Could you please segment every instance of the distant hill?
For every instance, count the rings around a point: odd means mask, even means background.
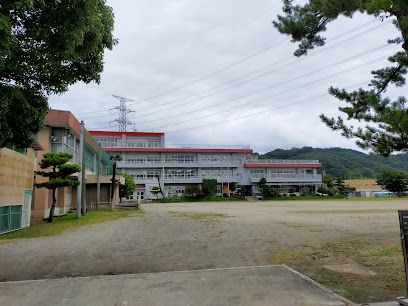
[[[375,178],[380,171],[386,168],[391,168],[408,172],[408,154],[403,154],[393,155],[387,158],[379,156],[369,155],[352,149],[336,148],[329,148],[325,149],[321,148],[304,147],[302,148],[294,148],[287,150],[279,149],[263,154],[257,154],[260,159],[313,159],[320,160],[323,165],[323,170],[337,177],[342,177],[346,179],[351,178]]]

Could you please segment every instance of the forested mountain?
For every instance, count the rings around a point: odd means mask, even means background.
[[[341,177],[346,179],[351,178],[375,178],[380,171],[386,168],[392,168],[408,172],[408,154],[393,155],[387,158],[379,156],[369,155],[352,149],[336,148],[329,148],[325,149],[321,148],[304,147],[302,148],[294,148],[287,150],[279,149],[263,154],[255,154],[264,159],[313,159],[320,160],[323,166],[323,170],[337,177]]]

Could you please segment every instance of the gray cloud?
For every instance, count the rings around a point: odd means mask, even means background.
[[[295,146],[317,146],[322,147],[339,146],[355,148],[354,142],[335,134],[323,125],[318,118],[319,114],[337,115],[339,102],[329,96],[282,108],[276,108],[301,100],[327,93],[327,88],[331,85],[342,87],[370,80],[370,71],[386,65],[386,57],[394,52],[398,47],[389,46],[335,66],[333,64],[378,47],[386,43],[387,39],[399,34],[389,22],[384,23],[371,17],[358,14],[352,19],[342,18],[330,25],[326,34],[328,38],[326,47],[312,51],[309,57],[299,58],[291,56],[296,46],[274,29],[271,22],[281,10],[281,2],[261,0],[251,1],[192,1],[142,0],[136,1],[110,0],[115,13],[115,34],[120,43],[111,51],[106,52],[105,63],[101,84],[75,84],[66,94],[50,97],[50,103],[53,108],[69,109],[80,119],[84,120],[88,129],[116,129],[108,122],[115,119],[115,111],[108,111],[118,103],[111,94],[122,95],[136,100],[129,105],[136,112],[132,115],[136,130],[142,130],[165,126],[168,143],[191,144],[247,144],[262,152],[277,148],[289,148]],[[268,46],[272,48],[228,69],[190,85],[148,101],[138,102],[189,82],[224,67]],[[263,70],[264,76],[211,96],[196,100],[237,83],[232,83],[214,90],[209,89],[269,65],[268,69]],[[241,99],[239,97],[273,86],[275,87]],[[333,74],[359,65],[360,67],[329,78]],[[253,113],[259,114],[237,120],[233,119]],[[302,78],[298,77],[319,69],[320,71]],[[395,95],[403,93],[399,88],[390,92]],[[254,74],[240,80],[241,82],[260,74]],[[384,59],[368,64],[364,64],[380,57]],[[182,124],[173,125],[184,120],[191,120]],[[156,121],[166,115],[170,118]],[[293,62],[284,67],[278,67]]]

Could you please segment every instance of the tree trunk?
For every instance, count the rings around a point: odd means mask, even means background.
[[[48,219],[48,223],[52,223],[53,221],[54,212],[56,204],[56,189],[52,189],[52,205],[50,211],[49,217]]]
[[[113,172],[112,176],[111,193],[111,202],[110,200],[111,209],[113,209],[113,202],[115,186],[116,174],[116,161],[114,161],[113,164]]]
[[[162,195],[162,198],[166,198],[164,196],[164,194],[162,190],[160,180],[160,176],[161,175],[157,176],[158,183],[161,195]]]

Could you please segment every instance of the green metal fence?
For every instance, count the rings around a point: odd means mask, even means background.
[[[4,206],[0,207],[0,234],[3,233],[19,229],[21,228],[22,212],[22,206],[20,205],[16,205],[12,206]]]

